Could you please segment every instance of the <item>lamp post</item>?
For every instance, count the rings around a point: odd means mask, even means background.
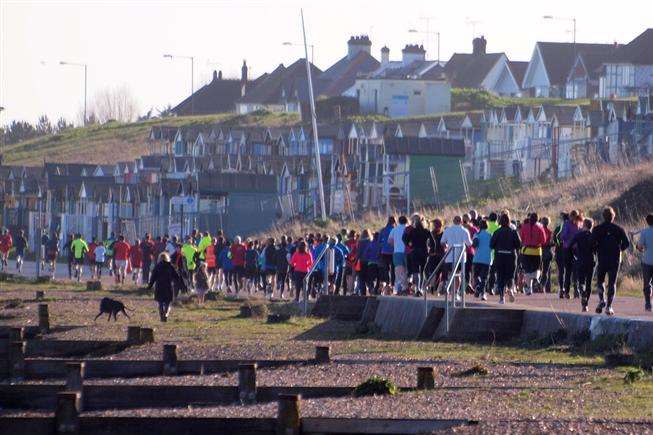
[[[304,44],[293,43],[287,41],[282,43],[283,46],[293,46],[304,47]],[[314,46],[315,45],[311,44],[306,45],[311,48],[311,63],[314,64]]]
[[[413,28],[408,30],[409,33],[422,33],[427,35],[426,37],[428,43],[429,36],[432,35],[436,35],[437,37],[437,62],[439,65],[440,61],[440,32],[438,31],[420,31],[416,29]]]
[[[84,117],[83,124],[86,125],[87,121],[87,64],[83,63],[77,63],[64,61],[60,61],[59,64],[65,66],[75,66],[84,68]]]
[[[166,58],[173,59],[177,58],[182,59],[186,59],[191,61],[191,115],[195,114],[194,113],[194,57],[192,56],[173,55],[169,54],[164,54],[163,57]]]

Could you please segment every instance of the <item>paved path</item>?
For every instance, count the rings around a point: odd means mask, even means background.
[[[498,296],[489,296],[488,302],[483,302],[469,295],[466,296],[466,302],[487,304],[495,307],[535,309],[540,310],[581,313],[580,299],[559,299],[557,294],[546,294],[538,293],[528,296],[519,293],[516,297],[516,302],[503,305],[498,304]],[[644,311],[644,305],[643,296],[638,298],[617,295],[613,307],[617,316],[649,320],[653,320],[653,313]],[[57,267],[55,279],[60,280],[68,280],[67,264],[59,263]],[[35,262],[25,262],[22,275],[32,277],[36,275]],[[113,283],[113,277],[108,276],[108,272],[104,268],[102,281],[109,288]],[[590,312],[583,314],[593,315],[598,299],[594,293],[590,299]],[[90,269],[85,266],[82,282],[90,277]],[[8,273],[15,273],[15,263],[10,262]],[[46,265],[46,272],[49,270]],[[128,276],[128,281],[132,278]]]

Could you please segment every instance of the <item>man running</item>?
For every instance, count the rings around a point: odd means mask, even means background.
[[[77,233],[71,243],[69,248],[72,255],[73,262],[74,268],[74,276],[79,283],[83,272],[83,268],[84,260],[88,251],[88,246],[82,237],[81,233]]]
[[[118,241],[113,244],[113,250],[115,273],[115,282],[118,284],[124,284],[128,265],[129,263],[131,246],[127,243],[123,235],[118,236]]]
[[[612,207],[606,207],[602,214],[604,222],[595,227],[593,231],[593,238],[597,254],[598,265],[596,270],[598,290],[598,294],[600,301],[596,309],[596,313],[600,314],[604,308],[607,315],[614,315],[614,311],[612,306],[614,297],[616,292],[616,282],[621,260],[621,252],[627,249],[630,245],[628,239],[624,230],[613,222],[616,214]],[[607,303],[604,298],[604,282],[607,274],[608,280]]]
[[[21,275],[23,266],[24,260],[25,255],[28,248],[28,242],[26,236],[25,238],[24,230],[20,229],[18,234],[14,242],[15,251],[16,257],[16,270]]]
[[[9,252],[13,245],[13,240],[11,235],[7,228],[2,230],[2,234],[0,237],[0,266],[2,271],[5,271],[8,266],[8,258]]]
[[[445,228],[441,241],[447,248],[454,247],[446,256],[444,266],[448,277],[450,273],[455,275],[454,284],[454,289],[458,291],[454,294],[457,301],[461,300],[461,294],[466,290],[461,287],[461,280],[457,273],[459,269],[454,269],[454,265],[460,252],[459,249],[463,248],[462,259],[462,264],[466,264],[466,250],[473,245],[469,231],[462,225],[463,221],[460,215],[454,217],[452,226]]]
[[[574,236],[571,242],[571,246],[574,251],[576,262],[575,267],[577,271],[580,285],[581,297],[581,306],[583,312],[587,312],[589,299],[591,292],[591,287],[595,264],[594,257],[594,247],[593,238],[591,230],[593,225],[592,219],[586,218],[583,222],[583,229]]]
[[[648,214],[646,217],[646,222],[648,227],[640,232],[637,248],[642,254],[641,265],[642,263],[643,288],[645,303],[645,311],[652,312],[652,301],[651,303],[653,284],[653,214]]]

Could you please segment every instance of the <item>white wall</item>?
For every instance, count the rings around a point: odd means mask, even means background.
[[[450,111],[451,99],[451,89],[449,83],[442,81],[418,80],[360,79],[356,81],[355,88],[358,92],[360,108],[363,113],[377,113],[384,114],[387,107],[388,115],[392,117],[423,115],[446,112]],[[401,108],[398,102],[401,98],[407,100],[405,106]]]

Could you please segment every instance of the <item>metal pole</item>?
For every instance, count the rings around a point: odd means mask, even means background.
[[[309,93],[314,144],[315,150],[316,165],[321,211],[321,217],[324,222],[327,218],[325,204],[324,190],[321,167],[321,163],[319,145],[315,107],[310,66],[308,59],[308,49],[306,41],[306,37],[303,12],[303,9],[300,9],[301,18],[305,52],[307,74],[308,80]]]
[[[41,274],[41,269],[40,265],[41,261],[41,253],[42,231],[43,233],[42,224],[42,215],[41,217],[42,209],[42,200],[41,195],[39,195],[38,217],[38,235],[35,241],[36,253],[36,275],[38,278]]]
[[[87,123],[87,64],[84,64],[84,120],[83,124],[86,125]]]
[[[440,60],[440,32],[437,32],[437,62],[439,66]]]
[[[194,57],[192,56],[190,57],[191,63],[191,115],[195,114],[194,113]]]

